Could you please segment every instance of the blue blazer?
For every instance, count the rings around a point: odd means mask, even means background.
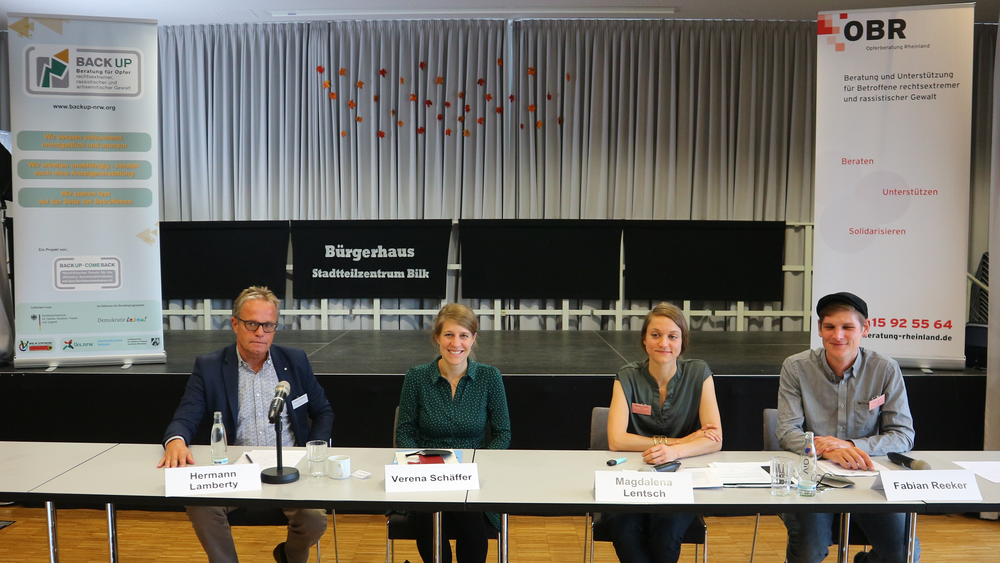
[[[181,436],[189,446],[203,419],[216,411],[221,411],[227,435],[231,440],[235,439],[239,408],[239,379],[238,372],[239,358],[234,344],[197,358],[183,396],[163,439],[164,446],[169,437]],[[272,345],[270,349],[270,356],[279,381],[288,381],[291,390],[285,405],[297,446],[304,446],[308,440],[328,440],[331,435],[334,414],[322,388],[314,375],[305,352],[301,350]],[[304,395],[308,395],[308,402],[292,409],[292,402]]]

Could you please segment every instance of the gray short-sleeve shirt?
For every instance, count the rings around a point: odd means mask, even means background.
[[[701,396],[704,383],[712,374],[708,364],[701,360],[678,360],[676,373],[667,386],[667,397],[661,409],[658,383],[649,372],[647,360],[629,363],[619,369],[616,378],[621,384],[628,404],[629,412],[628,432],[644,436],[663,435],[674,438],[687,436],[701,427],[699,415]]]

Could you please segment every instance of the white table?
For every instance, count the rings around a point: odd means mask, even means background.
[[[635,470],[645,466],[639,452],[517,450],[477,450],[474,459],[479,466],[480,490],[468,493],[468,509],[504,512],[594,512],[693,512],[713,514],[727,514],[811,512],[842,513],[846,530],[851,512],[892,513],[909,513],[911,562],[915,533],[915,514],[926,511],[926,504],[918,501],[889,503],[882,491],[870,489],[875,477],[854,478],[856,486],[844,489],[829,489],[809,498],[797,496],[773,497],[768,488],[738,488],[694,489],[694,504],[632,504],[598,503],[594,496],[594,471]],[[719,452],[682,460],[682,468],[707,467],[709,462],[768,462],[772,455],[788,455],[788,452]],[[611,467],[606,466],[607,459],[626,457],[626,463]],[[839,558],[846,559],[848,538],[843,536]],[[506,537],[505,521],[501,534]],[[883,464],[892,465],[886,460],[881,460]]]
[[[639,452],[520,450],[464,450],[462,459],[479,465],[480,490],[425,493],[385,493],[384,466],[392,463],[395,449],[330,448],[328,455],[350,455],[353,470],[363,469],[372,473],[368,480],[309,478],[305,457],[297,464],[303,476],[293,484],[263,485],[260,491],[214,494],[191,497],[165,497],[163,470],[155,467],[164,450],[159,444],[77,444],[0,442],[0,492],[16,499],[44,499],[50,508],[59,500],[104,503],[108,506],[109,548],[112,563],[118,561],[113,504],[124,502],[142,505],[198,505],[257,506],[378,510],[401,509],[434,512],[463,510],[534,513],[555,512],[676,511],[727,514],[805,512],[910,513],[911,551],[915,534],[915,514],[923,512],[953,512],[1000,509],[1000,486],[979,478],[983,503],[888,502],[882,491],[870,489],[874,478],[855,478],[854,488],[827,490],[812,498],[771,496],[768,488],[695,489],[693,505],[677,504],[646,505],[597,503],[594,497],[594,470],[643,468]],[[950,460],[1000,460],[1000,452],[914,452],[911,456],[929,461],[935,469],[957,469]],[[705,467],[710,462],[766,462],[775,452],[721,452],[682,460],[682,467]],[[53,563],[58,561],[54,508],[50,509],[50,556]],[[209,447],[196,445],[192,450],[198,465],[210,465]],[[609,469],[606,460],[626,456],[626,463]],[[235,462],[247,448],[230,447],[230,459]],[[506,546],[507,530],[505,515],[501,532]],[[57,451],[56,460],[49,463],[47,453]]]
[[[302,458],[297,465],[301,476],[296,482],[281,485],[262,484],[261,490],[200,495],[188,497],[166,497],[164,471],[156,467],[164,448],[158,444],[118,444],[31,490],[32,495],[42,496],[50,501],[99,502],[107,504],[110,560],[114,563],[118,561],[114,504],[123,502],[144,505],[205,505],[322,508],[332,507],[341,509],[378,510],[404,509],[439,513],[444,510],[465,510],[466,491],[413,493],[386,493],[384,482],[384,466],[393,462],[395,450],[390,448],[329,448],[328,455],[350,455],[352,472],[362,468],[373,475],[363,480],[352,478],[340,480],[309,477],[306,457]],[[192,446],[196,466],[210,466],[210,448],[206,446]],[[229,446],[231,464],[240,459],[244,451],[261,448]],[[463,459],[472,460],[474,450],[464,450]],[[50,538],[50,546],[56,543],[53,534]],[[284,448],[286,452],[305,448]]]
[[[104,443],[25,442],[0,441],[0,490],[5,498],[14,499],[27,498],[27,494],[53,479],[114,447],[116,444]],[[54,563],[58,562],[57,523],[55,504],[50,500],[45,500],[49,540],[50,560]]]

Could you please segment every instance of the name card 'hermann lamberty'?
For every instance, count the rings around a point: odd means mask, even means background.
[[[387,493],[400,492],[419,492],[469,490],[479,490],[478,469],[476,463],[451,463],[441,464],[385,465],[385,487]]]
[[[595,471],[595,500],[599,502],[621,504],[641,504],[694,503],[691,474],[682,472],[668,473],[619,471]]]
[[[883,489],[888,501],[954,501],[983,500],[974,472],[966,470],[923,470],[921,471],[881,471],[878,477],[872,485],[872,489]]]
[[[175,468],[169,468],[165,470],[165,496],[188,496],[245,491],[261,490],[260,469],[258,463],[248,464],[197,466],[191,466]]]

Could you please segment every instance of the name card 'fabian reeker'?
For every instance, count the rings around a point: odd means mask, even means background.
[[[595,501],[619,504],[647,504],[694,503],[691,474],[682,472],[674,473],[606,471],[595,471]]]
[[[166,497],[179,496],[188,496],[245,491],[261,490],[260,472],[259,464],[246,464],[201,466],[191,466],[176,468],[169,468],[165,470],[165,493]]]
[[[418,492],[468,490],[479,490],[478,469],[475,463],[451,463],[449,464],[424,464],[402,465],[398,464],[385,466],[385,482],[386,492]]]
[[[872,486],[873,489],[884,489],[887,501],[952,501],[983,500],[973,471],[961,470],[924,470],[922,471],[882,471]]]

